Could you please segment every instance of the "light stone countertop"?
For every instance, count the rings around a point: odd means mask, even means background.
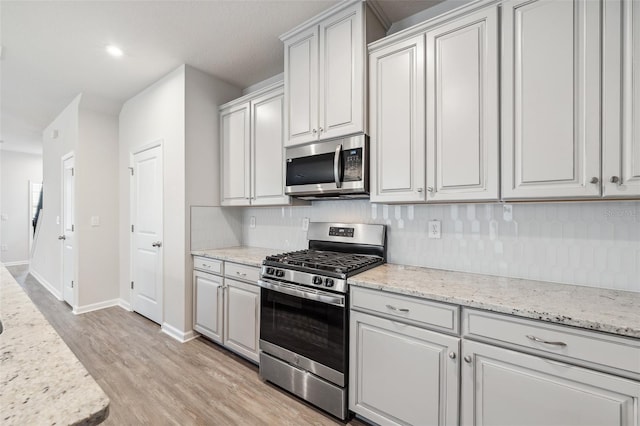
[[[238,263],[258,267],[262,267],[262,261],[269,255],[273,255],[282,252],[282,250],[275,249],[261,248],[238,246],[229,248],[202,250],[195,250],[191,252],[192,255],[212,258],[220,260]]]
[[[442,270],[392,264],[385,264],[349,278],[348,284],[364,287],[496,312],[626,336],[640,338],[640,293],[603,289],[588,287]],[[234,247],[230,248],[192,251],[192,254],[259,267],[266,256],[281,252],[281,250],[249,247]]]
[[[640,293],[519,279],[449,271],[392,264],[385,264],[349,278],[348,284],[369,288],[502,313],[631,337],[640,338]]]
[[[0,424],[5,425],[60,425],[71,424],[94,425],[103,422],[108,416],[109,400],[103,391],[4,266],[0,264],[0,318],[5,329],[0,336]]]

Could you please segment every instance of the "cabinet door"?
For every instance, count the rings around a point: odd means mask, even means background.
[[[224,300],[225,304],[225,322],[224,345],[234,351],[255,362],[259,362],[259,349],[258,345],[259,337],[259,306],[260,292],[258,286],[237,281],[225,278],[226,291]]]
[[[502,4],[502,164],[503,168],[502,195],[506,199],[599,197],[600,190],[600,1],[508,0]]]
[[[371,174],[371,202],[416,202],[425,201],[425,96],[424,35],[420,35],[371,53],[369,57],[370,68]]]
[[[350,366],[349,409],[380,425],[458,425],[459,360],[458,353],[460,339],[374,316],[352,311],[350,323]]]
[[[640,197],[640,5],[637,1],[625,0],[604,1],[603,74],[603,176],[603,196],[608,197]]]
[[[475,342],[464,340],[462,344],[464,360],[462,370],[462,386],[461,425],[538,425],[579,426],[593,425],[626,426],[638,425],[640,420],[637,408],[640,401],[640,382],[630,380],[538,357]]]
[[[498,126],[499,120],[498,91],[498,10],[496,6],[464,17],[426,33],[427,101],[427,201],[490,200],[497,200],[499,196],[499,161]]]
[[[251,106],[251,143],[252,161],[252,197],[251,204],[256,205],[285,204],[289,203],[289,197],[284,195],[284,189],[285,185],[284,178],[285,169],[283,139],[284,139],[283,130],[284,97],[282,87],[252,101]]]
[[[222,289],[223,281],[222,277],[198,271],[194,271],[193,276],[194,314],[194,329],[213,340],[222,344],[223,339],[222,334],[223,308]]]
[[[222,183],[222,205],[250,205],[250,199],[250,113],[249,102],[228,108],[221,112],[221,129],[222,151],[221,155]]]
[[[364,112],[365,60],[366,54],[363,29],[363,13],[364,3],[357,3],[352,7],[320,23],[320,52],[319,59],[320,91],[319,108],[320,138],[332,138],[364,131]]]
[[[294,39],[285,41],[285,68],[284,72],[285,86],[285,126],[287,130],[285,145],[290,146],[301,144],[316,140],[318,136],[318,27],[314,26]]]

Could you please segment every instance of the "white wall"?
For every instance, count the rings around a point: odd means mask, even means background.
[[[119,116],[119,219],[120,226],[119,239],[119,290],[120,298],[126,303],[131,303],[130,284],[130,174],[128,169],[132,154],[142,147],[158,141],[162,143],[164,174],[163,181],[164,200],[163,211],[163,252],[164,300],[168,303],[179,305],[178,310],[164,308],[164,321],[175,327],[182,327],[184,306],[182,293],[184,293],[185,211],[185,129],[184,117],[185,99],[185,67],[181,66],[131,99],[125,102]],[[175,293],[180,298],[174,301]]]
[[[7,250],[0,252],[0,261],[5,264],[28,263],[30,255],[29,244],[30,237],[33,233],[31,212],[29,208],[30,188],[29,182],[36,183],[42,183],[42,155],[2,150],[0,154],[0,169],[1,173],[0,204],[1,208],[0,213],[7,219],[0,222],[0,245],[6,246]]]
[[[118,236],[118,182],[117,178],[118,160],[118,117],[83,109],[82,104],[79,113],[79,137],[75,155],[75,199],[76,203],[75,222],[78,257],[77,271],[78,295],[77,305],[80,312],[105,303],[111,304],[119,298],[118,277]],[[98,217],[99,226],[91,226],[91,217]]]
[[[30,272],[47,288],[58,298],[62,300],[61,265],[62,246],[58,238],[62,230],[59,222],[61,207],[61,157],[76,148],[78,137],[78,120],[81,95],[78,95],[43,132],[43,208],[40,228],[38,238],[34,246],[30,267]]]
[[[388,262],[444,269],[640,292],[640,201],[618,202],[601,202],[529,203],[511,204],[512,214],[504,213],[502,204],[411,205],[395,206],[372,204],[367,201],[318,201],[309,206],[277,208],[249,208],[244,210],[243,229],[243,245],[272,248],[276,250],[293,250],[307,247],[306,232],[302,230],[302,219],[307,217],[314,221],[336,221],[386,224],[388,228]],[[427,229],[429,220],[441,220],[442,239],[427,239]],[[256,217],[256,228],[249,228],[250,216]]]

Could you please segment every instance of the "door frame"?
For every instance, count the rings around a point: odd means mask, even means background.
[[[60,207],[59,235],[64,235],[64,170],[64,165],[65,161],[74,158],[74,200],[73,204],[74,218],[75,220],[75,154],[74,150],[72,150],[61,156],[60,165],[61,174],[60,179],[61,184],[60,199],[61,200]],[[73,313],[76,314],[78,296],[77,275],[77,253],[78,253],[74,229],[73,254],[73,280],[75,284],[72,291],[73,297],[73,304],[70,304]],[[64,298],[64,247],[61,248],[60,255],[60,270],[61,296],[63,301],[67,302]],[[64,245],[64,239],[61,243]],[[71,225],[75,227],[75,223]]]
[[[154,148],[159,147],[162,154],[162,174],[163,176],[161,194],[160,195],[162,208],[160,213],[161,217],[163,244],[164,242],[164,158],[163,139],[160,139],[132,148],[129,154],[129,164],[128,168],[129,184],[129,222],[128,226],[129,242],[129,283],[133,282],[134,272],[134,254],[135,248],[134,233],[130,231],[134,216],[135,192],[134,180],[132,172],[134,169],[134,159],[135,155]],[[160,257],[160,265],[162,285],[162,302],[161,319],[160,324],[163,324],[164,320],[164,249]],[[129,284],[129,310],[135,313],[134,308],[133,290]]]

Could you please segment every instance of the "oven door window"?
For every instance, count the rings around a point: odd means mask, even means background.
[[[346,373],[346,348],[347,308],[335,306],[273,291],[262,288],[261,293],[261,307],[260,338],[271,343],[296,353],[340,372]]]

